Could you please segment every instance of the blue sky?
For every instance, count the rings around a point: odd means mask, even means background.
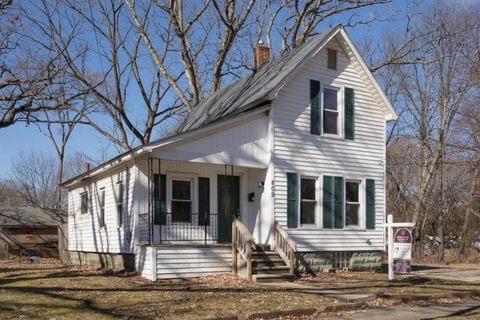
[[[35,125],[26,126],[25,124],[20,123],[10,127],[0,129],[0,171],[0,178],[8,178],[10,175],[10,169],[12,160],[21,151],[38,150],[55,155],[53,147],[51,143],[47,137],[43,135]],[[78,152],[83,153],[94,159],[101,159],[106,154],[111,157],[116,155],[118,151],[102,136],[93,129],[86,126],[78,126],[73,135],[67,148],[67,156]],[[392,22],[376,22],[369,25],[360,26],[354,29],[348,29],[347,31],[357,45],[360,45],[366,37],[372,38],[374,42],[378,42],[386,29],[393,30],[399,27],[403,24],[401,11],[404,11],[407,1],[402,0],[398,0],[390,4],[375,9],[378,11],[382,10],[384,15],[388,15],[393,12],[397,12],[398,21]],[[368,17],[372,14],[370,8],[358,12],[360,17]],[[344,21],[345,17],[339,16],[334,20],[328,22],[331,24],[336,24],[341,21]]]

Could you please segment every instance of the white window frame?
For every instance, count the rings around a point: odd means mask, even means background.
[[[198,209],[198,188],[196,187],[198,178],[196,174],[186,174],[180,173],[168,174],[167,172],[167,188],[166,192],[167,212],[168,213],[172,214],[172,185],[173,181],[190,181],[191,207],[191,213],[197,213]],[[181,224],[188,223],[183,221],[174,222],[170,222],[173,224],[177,223]],[[193,216],[191,220],[193,222]]]
[[[88,204],[90,199],[89,198],[89,192],[86,190],[80,193],[80,214],[82,215],[86,215],[88,214],[90,210],[89,209],[89,204]],[[83,212],[83,197],[85,194],[87,198],[86,205],[86,210],[87,211]]]
[[[365,217],[364,213],[365,197],[365,192],[364,190],[365,186],[364,179],[344,178],[344,204],[343,208],[344,218],[344,229],[348,230],[351,229],[360,230],[365,229]],[[359,225],[351,225],[347,226],[346,221],[347,207],[346,190],[346,186],[347,182],[354,182],[359,184],[358,192],[359,192],[358,196],[359,202],[358,201],[359,208],[358,213],[358,217]]]
[[[318,176],[302,175],[298,174],[298,178],[297,185],[299,186],[297,191],[298,193],[297,195],[298,199],[297,212],[298,226],[301,228],[318,228],[320,220],[320,196],[319,191],[320,193],[319,187],[320,183],[319,182],[320,180]],[[309,179],[315,181],[315,207],[314,218],[315,220],[313,224],[301,224],[301,205],[302,201],[301,194],[301,179]]]
[[[100,228],[104,228],[106,227],[106,223],[105,214],[106,213],[105,208],[106,193],[106,189],[105,187],[101,187],[100,189],[99,187],[98,200],[98,208],[99,220],[99,224]],[[103,222],[101,218],[102,216],[102,208],[103,210]],[[103,198],[102,200],[102,196],[103,194]]]
[[[122,228],[124,224],[125,216],[124,211],[125,213],[125,191],[126,193],[125,186],[123,180],[120,180],[116,182],[116,193],[115,191],[116,197],[115,196],[116,204],[115,208],[116,218],[116,222],[117,228]],[[119,185],[122,185],[122,202],[119,202],[120,189]],[[118,209],[120,204],[123,206],[120,213]],[[121,221],[121,225],[119,219],[119,218],[120,214],[122,218]]]
[[[343,105],[344,105],[343,101],[343,97],[344,87],[337,87],[329,85],[321,85],[321,121],[322,119],[321,126],[321,135],[325,137],[339,138],[343,138],[343,119],[344,111]],[[337,91],[337,110],[338,114],[337,121],[337,134],[325,133],[324,131],[325,127],[324,123],[325,119],[324,114],[324,89],[328,89]],[[335,112],[333,111],[326,111],[329,112]]]
[[[338,60],[339,51],[337,49],[333,48],[327,47],[326,54],[327,55],[326,60],[326,69],[332,71],[337,71],[338,69]],[[335,57],[336,58],[335,65],[336,68],[332,69],[333,68],[329,68],[329,54],[328,54],[330,50],[336,52]]]

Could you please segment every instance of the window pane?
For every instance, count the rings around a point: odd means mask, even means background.
[[[85,193],[81,195],[81,213],[87,213],[88,209],[88,195],[89,194]]]
[[[314,200],[316,199],[315,194],[315,180],[313,179],[301,179],[301,199],[305,199]]]
[[[117,195],[118,199],[118,203],[123,203],[123,183],[118,183],[118,192],[117,190],[118,194]]]
[[[323,123],[324,127],[324,133],[335,134],[337,134],[337,121],[338,113],[336,112],[324,111],[324,119]]]
[[[173,199],[184,200],[191,200],[190,195],[190,181],[173,180],[172,183],[172,197]]]
[[[177,222],[186,221],[190,222],[191,210],[191,202],[187,201],[173,201],[172,199],[172,221]]]
[[[324,88],[323,93],[323,103],[324,109],[333,110],[337,110],[338,106],[337,101],[337,91],[332,89]]]
[[[315,208],[316,202],[308,202],[302,201],[301,204],[301,216],[300,220],[301,224],[315,224]]]
[[[359,202],[359,183],[357,182],[348,182],[347,180],[346,185],[346,201],[349,202]]]
[[[352,225],[358,226],[359,224],[359,204],[353,204],[347,203],[346,206],[346,224],[347,226]]]

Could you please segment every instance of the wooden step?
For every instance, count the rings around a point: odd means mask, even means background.
[[[286,265],[284,261],[281,257],[274,257],[276,258],[267,259],[257,258],[253,258],[252,261],[253,267],[275,266],[284,266]]]
[[[276,273],[274,274],[258,274],[252,275],[253,282],[254,281],[260,283],[279,282],[292,281],[295,279],[295,275],[291,273]]]
[[[256,251],[252,252],[252,258],[261,259],[270,259],[280,257],[278,253],[273,251]]]
[[[253,274],[279,274],[288,273],[289,271],[289,267],[285,265],[281,266],[270,266],[254,267],[252,271]]]

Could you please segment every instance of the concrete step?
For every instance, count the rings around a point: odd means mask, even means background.
[[[253,274],[279,274],[288,273],[289,271],[289,267],[285,265],[281,266],[268,266],[258,267],[254,267],[252,271]]]
[[[274,274],[258,274],[252,275],[252,280],[256,282],[261,283],[279,282],[292,281],[295,279],[295,275],[291,273],[276,273]]]

